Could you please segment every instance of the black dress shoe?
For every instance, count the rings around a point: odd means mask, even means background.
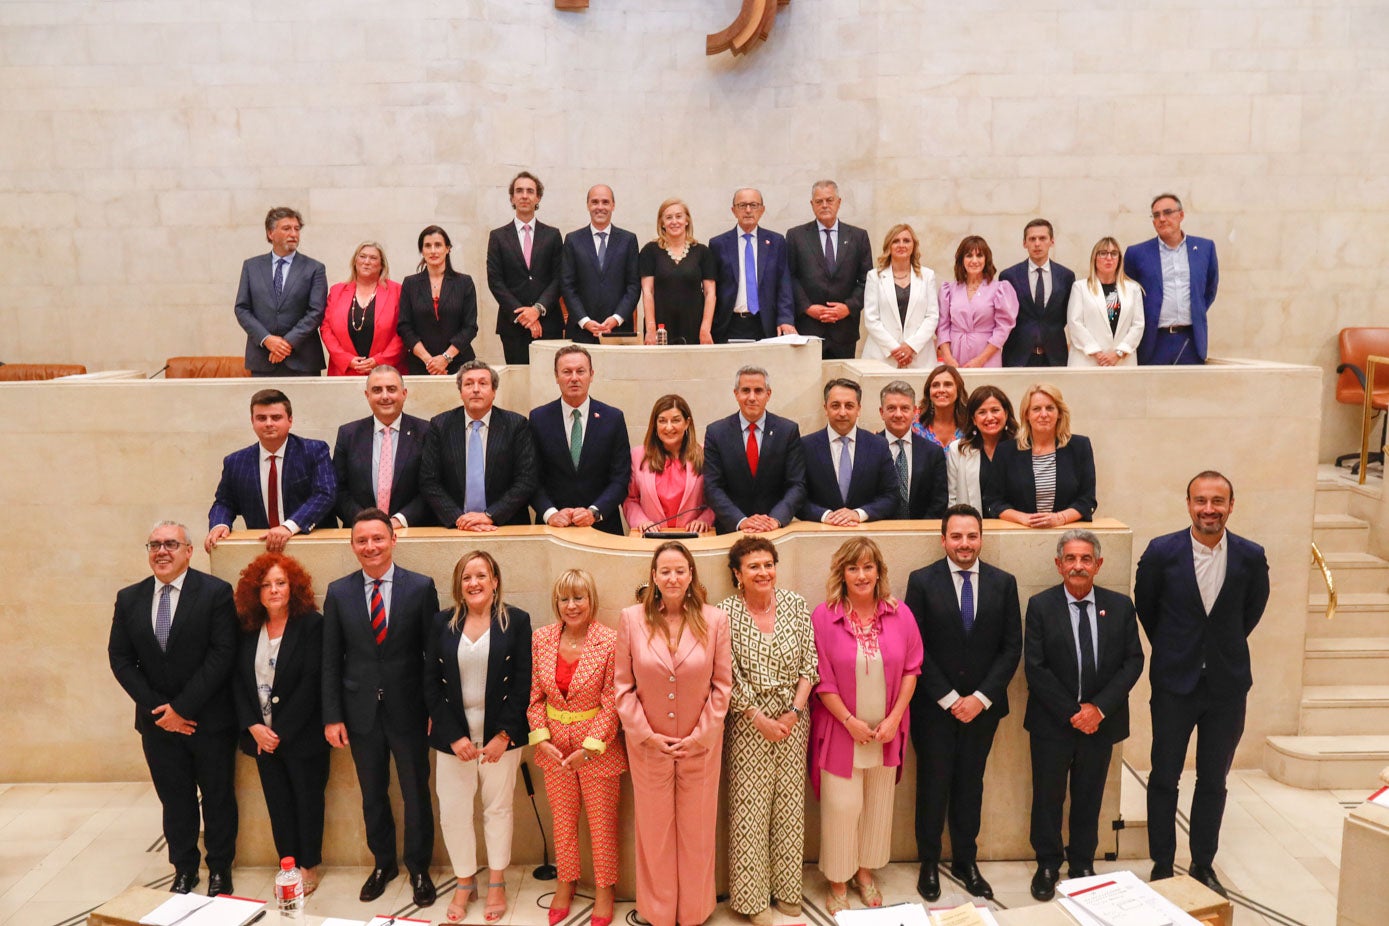
[[[1174,877],[1174,870],[1172,864],[1155,863],[1152,868],[1149,880],[1154,881],[1169,879]]]
[[[428,907],[434,904],[437,898],[436,888],[428,872],[410,873],[410,881],[412,888],[413,902],[420,907]]]
[[[399,873],[398,867],[392,866],[388,868],[375,868],[364,883],[359,894],[359,900],[364,903],[374,901],[382,896],[388,883],[396,878]]]
[[[1049,901],[1054,898],[1056,884],[1059,879],[1059,869],[1054,867],[1039,866],[1031,882],[1030,891],[1032,897],[1041,902]]]
[[[1067,875],[1069,879],[1094,876],[1096,873],[1092,864],[1085,866],[1073,866],[1069,867]]]
[[[917,890],[920,896],[929,901],[935,901],[939,899],[941,894],[938,867],[936,862],[922,862],[917,882]]]
[[[1192,864],[1188,870],[1189,876],[1198,881],[1211,890],[1228,899],[1227,890],[1218,879],[1212,866]]]
[[[980,872],[976,863],[970,862],[968,863],[951,865],[951,873],[960,880],[968,893],[975,896],[993,900],[993,889]]]
[[[213,897],[223,894],[231,894],[233,890],[232,878],[230,870],[209,870],[208,896]]]
[[[173,882],[170,887],[171,893],[184,894],[190,893],[199,883],[199,875],[197,870],[189,871],[176,871]]]

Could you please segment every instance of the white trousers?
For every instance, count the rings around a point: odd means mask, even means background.
[[[471,879],[478,869],[474,808],[475,797],[481,793],[483,832],[488,867],[494,870],[506,869],[510,864],[513,832],[513,802],[516,779],[523,749],[508,749],[497,763],[482,763],[479,758],[465,763],[452,754],[439,753],[436,768],[436,790],[439,798],[440,822],[443,837],[456,878]]]
[[[890,855],[894,790],[897,768],[880,766],[875,768],[854,768],[851,778],[841,778],[825,770],[821,774],[821,821],[822,835],[819,866],[827,880],[838,883],[847,882],[860,868],[879,869],[888,863]]]

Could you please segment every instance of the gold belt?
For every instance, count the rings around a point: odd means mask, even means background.
[[[569,711],[561,710],[547,703],[546,708],[547,717],[565,725],[569,725],[593,719],[599,712],[598,708],[581,711]]]

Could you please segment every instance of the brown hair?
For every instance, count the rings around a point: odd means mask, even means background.
[[[653,473],[662,473],[670,456],[661,441],[657,432],[657,420],[661,414],[672,409],[678,410],[689,423],[681,448],[680,461],[694,474],[701,474],[703,465],[703,450],[695,435],[695,424],[689,404],[679,394],[667,394],[658,398],[653,405],[643,443],[644,449],[642,464]]]
[[[999,436],[1000,441],[1012,439],[1017,435],[1019,425],[1011,401],[1003,390],[992,384],[985,384],[976,388],[969,396],[966,408],[966,424],[963,430],[962,444],[964,448],[983,450],[983,437],[973,419],[980,408],[989,398],[997,399],[1005,412],[1005,425]]]
[[[728,552],[728,567],[735,585],[738,586],[737,573],[741,568],[743,558],[753,553],[762,552],[769,553],[774,564],[780,561],[776,548],[772,542],[764,537],[756,535],[744,535],[731,546]]]
[[[676,551],[684,557],[689,567],[691,579],[682,606],[682,615],[685,623],[697,641],[703,646],[707,643],[708,629],[702,613],[702,608],[707,600],[707,592],[698,577],[696,564],[690,551],[680,541],[670,540],[662,543],[653,551],[647,583],[641,590],[641,603],[644,609],[649,636],[661,635],[670,643],[669,633],[661,609],[661,595],[656,586],[655,574],[658,559],[665,552]]]
[[[270,569],[279,566],[284,572],[291,585],[288,606],[290,619],[315,611],[312,577],[295,558],[281,553],[265,552],[253,559],[241,572],[234,593],[234,599],[239,624],[242,630],[249,632],[257,630],[268,620],[268,614],[260,599],[261,587]]]
[[[962,239],[955,253],[954,266],[955,281],[962,283],[967,281],[967,275],[963,263],[965,257],[971,253],[978,252],[983,255],[985,262],[982,275],[985,282],[991,282],[996,274],[996,269],[993,263],[991,250],[983,236],[971,235]]]
[[[957,393],[953,412],[956,430],[965,432],[969,418],[966,405],[968,392],[962,375],[956,367],[946,364],[940,364],[927,375],[924,383],[922,397],[922,406],[918,421],[928,429],[934,421],[935,413],[930,394],[932,382],[942,373],[948,373],[954,381]]]
[[[463,598],[462,587],[463,576],[468,563],[475,559],[480,559],[484,561],[497,584],[490,610],[490,618],[497,621],[503,631],[508,627],[508,612],[503,600],[502,580],[499,565],[491,554],[481,549],[474,549],[463,554],[456,563],[452,576],[451,591],[454,604],[453,613],[448,624],[451,630],[458,631],[466,617],[466,605]]]
[[[890,228],[883,241],[882,252],[876,263],[877,269],[882,270],[886,269],[891,263],[891,242],[903,231],[910,233],[913,241],[913,245],[909,260],[911,268],[914,273],[919,273],[921,268],[920,249],[920,243],[919,238],[912,227],[905,223],[898,223]]]
[[[830,565],[830,573],[826,585],[826,603],[833,609],[837,607],[845,609],[848,597],[844,574],[849,565],[857,563],[867,555],[873,560],[878,570],[878,582],[873,594],[877,601],[895,602],[891,594],[886,561],[878,545],[866,535],[847,539],[834,553]]]

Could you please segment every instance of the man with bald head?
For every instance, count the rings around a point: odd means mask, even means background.
[[[634,234],[611,224],[615,198],[610,186],[596,184],[587,193],[587,206],[591,224],[567,234],[562,248],[560,289],[569,315],[565,336],[578,343],[597,343],[602,334],[635,334],[634,315],[640,293],[637,238]]]
[[[731,340],[759,340],[781,334],[795,334],[793,294],[784,236],[758,226],[766,208],[760,191],[753,188],[742,188],[733,193],[732,210],[737,227],[711,238],[709,245],[719,264],[716,308],[713,325],[715,343],[725,343]]]

